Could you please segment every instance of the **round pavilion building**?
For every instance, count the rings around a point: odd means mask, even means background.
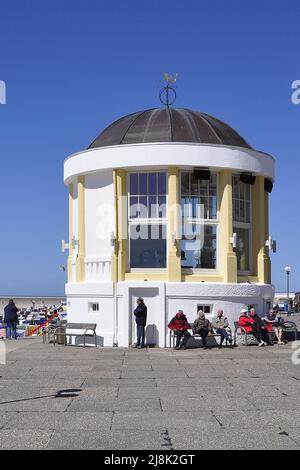
[[[106,128],[87,149],[67,158],[64,164],[64,180],[69,189],[69,252],[66,291],[68,306],[68,318],[69,322],[96,323],[99,343],[105,346],[127,346],[135,341],[135,323],[133,313],[137,297],[143,297],[148,308],[146,335],[148,345],[168,346],[168,323],[178,309],[183,310],[190,322],[194,321],[197,312],[201,307],[210,319],[220,307],[232,323],[238,318],[241,308],[246,305],[253,305],[263,315],[272,303],[274,294],[271,277],[268,241],[269,237],[269,196],[274,180],[274,160],[272,156],[255,150],[235,131],[225,123],[209,115],[188,109],[162,108],[133,113],[118,120]]]

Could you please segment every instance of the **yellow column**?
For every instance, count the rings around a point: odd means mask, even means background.
[[[236,255],[230,242],[230,239],[233,235],[233,226],[232,191],[232,172],[229,170],[222,170],[219,175],[219,190],[220,200],[219,205],[220,209],[219,213],[220,217],[219,244],[220,248],[220,261],[221,273],[225,282],[230,283],[237,283],[237,260]]]
[[[76,265],[77,282],[85,282],[85,262],[84,264],[85,258],[85,176],[79,176],[78,181],[78,240],[79,244]]]
[[[70,184],[69,187],[69,250],[68,263],[67,276],[68,282],[72,282],[72,265],[73,251],[72,247],[73,227],[73,184]]]
[[[118,202],[117,181],[117,170],[113,169],[113,177],[114,199],[114,230],[115,242],[113,252],[111,259],[111,279],[114,283],[118,281],[118,227],[118,205],[117,200]]]
[[[269,193],[265,191],[265,239],[266,241],[269,237],[270,233],[269,232]],[[266,253],[268,259],[266,269],[266,273],[265,277],[266,279],[266,283],[271,284],[271,262],[269,254],[269,250],[267,248]]]
[[[268,251],[268,247],[266,247],[265,243],[269,235],[268,233],[268,222],[267,224],[268,213],[267,200],[264,188],[264,176],[257,176],[255,183],[252,189],[252,236],[253,240],[252,244],[253,250],[253,262],[254,272],[257,276],[259,283],[270,283],[270,261]]]
[[[179,172],[177,167],[169,167],[168,172],[168,246],[168,257],[167,261],[168,273],[168,281],[173,282],[181,282],[181,253],[180,240],[178,239],[180,231],[179,222]],[[173,234],[176,234],[176,240],[174,246],[173,238]]]
[[[126,194],[127,187],[126,180],[127,174],[125,170],[118,169],[116,172],[116,177],[117,199],[115,203],[117,204],[117,227],[118,239],[117,246],[118,244],[117,265],[117,276],[119,282],[125,280],[125,273],[127,269],[127,228],[128,224],[127,219],[127,192]]]

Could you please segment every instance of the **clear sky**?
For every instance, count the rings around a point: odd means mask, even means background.
[[[271,198],[271,234],[278,242],[278,253],[272,256],[274,282],[277,290],[284,290],[286,285],[284,270],[286,264],[292,265],[291,290],[300,290],[299,156],[300,138],[300,107],[291,103],[291,83],[300,78],[300,2],[296,0],[273,2],[269,1],[217,0],[213,2],[190,0],[109,1],[105,0],[0,0],[0,77],[7,85],[7,105],[0,105],[0,149],[1,173],[0,196],[1,225],[0,236],[0,294],[57,295],[64,293],[65,274],[58,267],[66,262],[66,256],[60,253],[60,240],[68,237],[68,195],[63,183],[63,159],[70,154],[84,149],[104,127],[120,116],[139,110],[160,106],[158,95],[164,71],[179,73],[177,107],[188,107],[214,115],[230,124],[254,147],[272,154],[276,159],[276,182]]]

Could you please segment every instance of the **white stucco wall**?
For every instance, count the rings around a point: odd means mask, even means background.
[[[254,305],[260,315],[264,315],[266,311],[266,303],[273,300],[274,290],[272,286],[260,284],[226,284],[208,283],[204,285],[195,283],[131,282],[118,283],[116,294],[112,282],[92,283],[85,282],[80,284],[67,284],[66,293],[69,306],[68,311],[68,318],[70,322],[97,322],[97,333],[100,345],[112,347],[114,339],[115,321],[117,322],[117,338],[119,347],[126,347],[136,339],[135,332],[135,322],[133,313],[138,295],[143,297],[148,308],[148,313],[146,333],[151,341],[156,333],[157,345],[161,347],[169,346],[169,331],[167,327],[169,321],[180,308],[187,315],[188,321],[192,323],[196,319],[197,305],[212,305],[212,314],[207,316],[210,320],[219,308],[223,309],[232,327],[240,315],[241,308],[245,305]],[[89,309],[89,303],[99,303],[99,312],[92,313]]]
[[[114,232],[114,207],[113,178],[112,171],[105,171],[87,175],[85,179],[85,237],[86,255],[85,259],[86,273],[86,280],[90,282],[97,280],[99,282],[110,279],[110,262],[113,248],[110,241],[111,233]]]

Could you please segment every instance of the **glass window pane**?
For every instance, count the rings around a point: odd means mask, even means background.
[[[189,181],[190,173],[186,172],[182,173],[181,174],[181,194],[184,195],[188,195],[190,194]]]
[[[181,214],[182,218],[189,218],[191,213],[191,198],[187,197],[183,197],[182,199],[181,197]]]
[[[158,204],[159,214],[159,218],[166,218],[166,196],[158,196]]]
[[[166,268],[166,226],[164,225],[154,224],[156,225],[147,225],[143,226],[131,225],[130,228],[130,268],[136,268],[146,269],[149,268]]]
[[[250,202],[246,202],[245,209],[246,207],[246,222],[249,223],[250,223]]]
[[[157,173],[149,173],[149,194],[152,195],[156,195],[157,193]]]
[[[200,180],[200,186],[199,184],[200,188],[200,195],[208,195],[208,189],[209,181],[207,180]]]
[[[240,219],[238,219],[242,222],[246,221],[245,220],[245,206],[244,201],[240,201]]]
[[[158,194],[161,195],[165,195],[167,193],[166,188],[166,173],[159,172],[158,175]]]
[[[199,195],[198,181],[199,180],[194,177],[193,173],[191,173],[191,195],[197,195],[195,196]]]
[[[235,228],[234,230],[237,235],[237,244],[236,248],[237,262],[237,267],[238,271],[250,271],[250,230],[248,229]]]
[[[138,217],[138,209],[139,211],[138,204],[138,197],[136,196],[132,197],[131,195],[130,200],[130,209],[129,213],[130,218],[134,218]]]
[[[148,211],[147,196],[140,196],[139,199],[139,217],[145,219],[143,218],[148,218]]]
[[[198,197],[193,197],[191,198],[192,212],[192,218],[200,218],[201,214],[203,214],[203,209],[200,203],[200,198]]]
[[[199,214],[199,218],[206,219],[207,219],[209,214],[208,211],[208,197],[201,196],[200,201],[200,207]]]
[[[130,174],[130,194],[133,195],[138,195],[138,175],[137,173],[135,174]]]
[[[213,173],[211,174],[210,183],[210,187],[209,192],[212,197],[212,195],[216,196],[217,194],[217,174]]]
[[[213,196],[209,198],[209,219],[216,219],[217,217],[217,200],[216,196]]]
[[[202,224],[185,224],[181,245],[181,254],[182,266],[183,268],[216,269],[216,227]]]
[[[142,195],[146,195],[147,193],[147,174],[143,173],[139,174],[139,194]]]
[[[151,218],[157,218],[158,216],[157,198],[157,196],[149,196],[149,215],[147,215]]]

